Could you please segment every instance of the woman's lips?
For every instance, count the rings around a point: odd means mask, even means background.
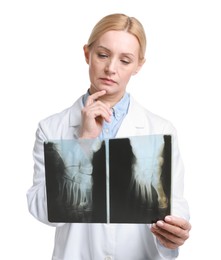
[[[101,81],[106,84],[111,85],[117,83],[113,80],[108,78],[100,78]]]

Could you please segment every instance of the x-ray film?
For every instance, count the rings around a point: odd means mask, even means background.
[[[48,218],[50,222],[89,223],[152,223],[163,218],[171,212],[171,187],[172,137],[169,135],[147,135],[123,138],[107,139],[103,141],[96,140],[51,140],[44,143],[45,164]]]

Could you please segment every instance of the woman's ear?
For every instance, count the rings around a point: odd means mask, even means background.
[[[85,59],[88,65],[89,63],[89,50],[88,45],[85,44],[83,48],[84,52]]]
[[[137,67],[135,71],[134,70],[133,75],[135,75],[139,72],[146,60],[144,59],[141,61],[140,62]]]

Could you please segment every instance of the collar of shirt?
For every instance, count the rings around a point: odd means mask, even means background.
[[[130,98],[129,93],[126,92],[121,100],[112,108],[113,110],[113,115],[117,121],[118,121],[127,114],[129,106]]]

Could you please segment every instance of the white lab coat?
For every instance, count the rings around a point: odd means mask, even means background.
[[[36,140],[33,151],[34,163],[34,171],[33,186],[27,191],[27,196],[29,211],[35,218],[44,223],[56,227],[55,244],[52,260],[99,260],[103,259],[110,260],[120,260],[124,259],[131,260],[148,260],[175,259],[179,251],[167,249],[160,245],[154,235],[150,232],[149,225],[143,224],[90,224],[50,223],[47,218],[47,208],[46,199],[43,142],[47,140],[56,139],[65,139],[78,138],[79,128],[81,121],[81,110],[83,107],[82,96],[71,107],[57,114],[51,116],[41,121],[36,133]],[[128,112],[121,125],[116,137],[123,137],[153,134],[172,134],[172,156],[173,160],[172,165],[172,214],[188,219],[189,217],[188,205],[183,197],[183,177],[184,173],[182,161],[180,157],[177,141],[176,131],[170,122],[148,111],[141,106],[130,96],[130,104]]]

